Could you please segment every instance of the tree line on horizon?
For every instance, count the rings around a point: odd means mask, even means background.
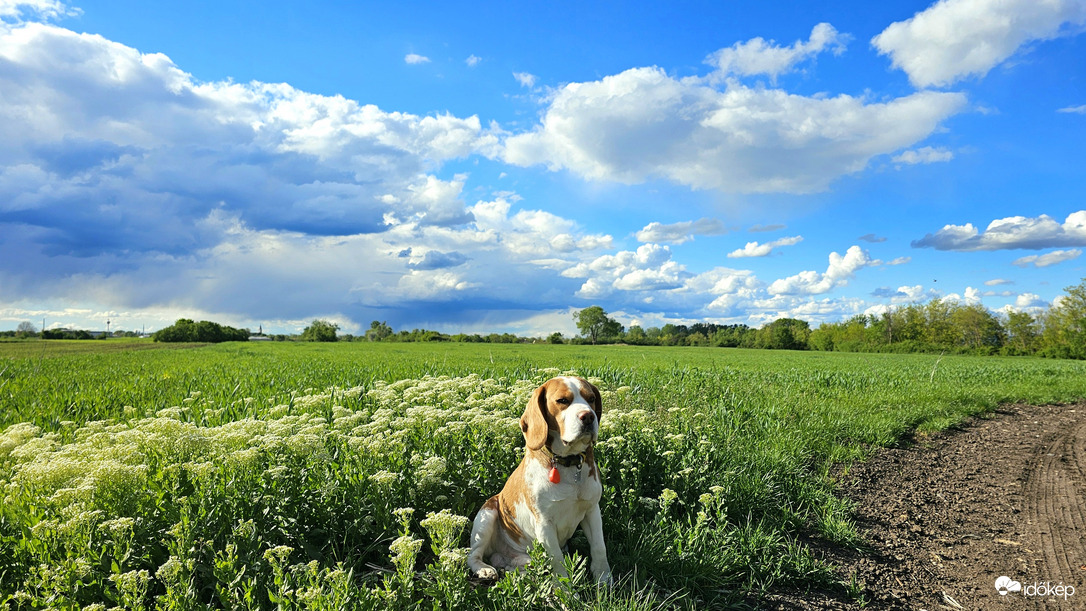
[[[596,304],[573,313],[580,335],[567,339],[557,332],[544,339],[492,334],[488,336],[458,334],[452,335],[421,329],[396,333],[384,322],[374,321],[365,335],[355,339],[374,341],[444,341],[510,343],[525,342],[667,346],[702,346],[854,352],[919,352],[988,355],[1034,355],[1055,358],[1086,359],[1086,278],[1079,285],[1068,287],[1049,309],[1036,315],[1022,311],[995,313],[980,305],[938,298],[892,308],[880,315],[860,314],[836,323],[824,323],[813,329],[807,321],[793,318],[780,318],[757,329],[744,324],[695,323],[690,325],[674,324],[645,328],[635,325],[627,329]]]
[[[1022,311],[995,313],[979,304],[967,304],[939,298],[889,309],[880,315],[860,314],[836,323],[824,323],[813,330],[808,322],[792,318],[781,318],[757,329],[742,325],[722,325],[699,323],[688,326],[671,324],[646,329],[634,325],[626,331],[597,306],[575,313],[579,330],[594,343],[622,343],[640,345],[676,345],[857,352],[941,352],[984,355],[1034,355],[1055,358],[1086,359],[1086,282],[1085,278],[1079,285],[1065,288],[1066,294],[1058,298],[1051,307],[1037,315]]]
[[[1021,311],[994,313],[983,306],[938,298],[922,303],[914,303],[890,309],[880,315],[860,314],[836,323],[824,323],[813,329],[807,321],[783,317],[756,329],[744,324],[695,323],[690,325],[670,324],[645,329],[636,324],[627,329],[597,304],[572,313],[580,334],[569,339],[556,332],[545,338],[520,337],[513,334],[450,334],[424,329],[394,331],[385,321],[373,321],[363,335],[338,335],[339,325],[325,320],[315,320],[298,335],[265,336],[276,340],[332,342],[339,341],[589,344],[619,344],[653,346],[701,346],[855,352],[941,352],[984,355],[1034,355],[1055,358],[1086,359],[1086,277],[1079,285],[1068,287],[1049,309],[1036,315]],[[252,332],[211,322],[180,319],[175,324],[151,334],[154,341],[212,343],[249,340]],[[85,334],[61,334],[47,332],[41,334],[44,340],[90,338]],[[25,323],[15,332],[0,333],[18,338],[35,336],[32,325]]]

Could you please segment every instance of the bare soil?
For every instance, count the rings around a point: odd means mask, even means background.
[[[860,595],[851,601],[845,593],[797,593],[770,597],[758,606],[780,609],[871,609],[904,610],[979,609],[983,610],[1086,609],[1086,404],[1040,406],[1012,405],[939,434],[913,440],[907,447],[882,450],[838,476],[841,493],[856,504],[854,517],[866,543],[861,550],[830,547],[818,550],[846,582],[853,582]],[[1002,575],[1020,583],[1022,590],[1001,595],[994,584]]]

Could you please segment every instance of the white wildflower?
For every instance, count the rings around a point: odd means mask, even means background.
[[[281,567],[285,565],[290,555],[295,550],[292,547],[284,545],[280,545],[264,551],[263,558],[273,565]]]
[[[405,567],[409,568],[413,566],[416,557],[423,544],[423,540],[417,539],[410,535],[404,535],[396,539],[390,544],[389,548],[393,555],[392,560],[397,567]]]
[[[389,486],[398,481],[400,477],[400,474],[391,472],[386,470],[380,470],[370,475],[368,479],[381,486]]]
[[[437,513],[430,512],[420,523],[430,536],[433,543],[434,553],[439,554],[445,550],[449,550],[455,547],[465,527],[469,524],[470,520],[466,517],[451,513],[449,509],[444,509]]]

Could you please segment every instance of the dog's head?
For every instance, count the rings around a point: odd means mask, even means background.
[[[557,377],[549,380],[536,389],[528,403],[521,419],[521,427],[529,449],[538,450],[544,446],[551,432],[555,433],[552,451],[560,455],[574,454],[585,451],[597,438],[602,411],[602,405],[599,390],[585,379],[578,377]]]

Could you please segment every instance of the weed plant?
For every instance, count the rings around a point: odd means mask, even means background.
[[[213,345],[188,349],[22,355],[0,360],[0,602],[13,609],[202,609],[225,608],[279,609],[635,609],[756,607],[761,596],[779,590],[817,589],[846,600],[857,593],[804,543],[816,539],[843,545],[860,545],[845,503],[835,496],[832,472],[880,446],[900,443],[1010,402],[1070,402],[1086,397],[1086,363],[1028,359],[789,353],[732,350],[562,346],[286,345]],[[570,579],[557,579],[539,561],[492,584],[470,578],[464,563],[470,516],[502,485],[524,451],[518,420],[533,389],[546,378],[566,371],[584,375],[602,388],[604,412],[598,453],[605,484],[603,508],[607,546],[618,585],[598,590],[584,568],[588,545],[579,534],[569,545]]]

